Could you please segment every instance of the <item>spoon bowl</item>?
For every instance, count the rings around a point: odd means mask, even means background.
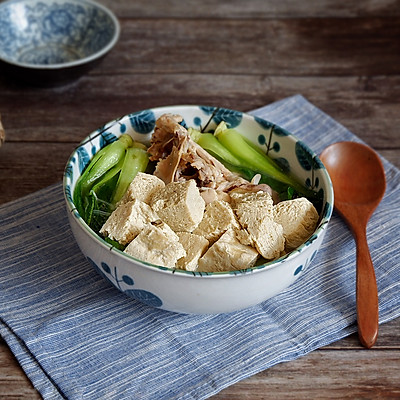
[[[322,161],[327,168],[334,183],[335,193],[335,203],[340,202],[345,202],[357,204],[367,204],[374,203],[379,204],[385,190],[385,183],[383,167],[378,155],[369,147],[360,143],[354,142],[338,142],[326,148],[322,155]]]
[[[366,231],[369,219],[382,199],[385,192],[386,184],[384,168],[378,155],[369,147],[361,143],[344,141],[330,145],[322,152],[320,158],[331,176],[335,199],[335,209],[345,220],[352,232],[355,239],[357,248],[356,261],[357,266],[356,283],[357,318],[359,337],[363,346],[370,348],[375,344],[377,338],[379,317],[378,308],[378,295],[375,274],[368,246]]]

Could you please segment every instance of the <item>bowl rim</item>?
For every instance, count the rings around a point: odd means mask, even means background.
[[[22,68],[26,68],[34,70],[60,70],[60,69],[77,67],[82,65],[87,64],[100,58],[109,52],[114,47],[118,40],[120,35],[121,29],[119,21],[115,14],[107,7],[93,0],[53,0],[58,3],[69,2],[83,4],[85,3],[103,11],[108,15],[112,22],[114,27],[114,33],[108,44],[100,50],[89,56],[72,61],[63,63],[49,64],[34,64],[19,62],[0,55],[0,60],[5,63]],[[7,7],[14,3],[25,3],[27,0],[7,0],[0,3],[0,9]]]
[[[77,222],[78,226],[92,237],[100,246],[109,251],[115,252],[118,255],[130,261],[134,261],[138,265],[142,267],[163,273],[178,275],[184,277],[209,278],[232,278],[257,273],[277,267],[282,263],[295,258],[306,250],[313,241],[325,233],[333,212],[334,198],[334,194],[332,182],[328,172],[321,161],[323,173],[327,183],[326,198],[326,202],[331,206],[326,210],[321,210],[320,217],[317,227],[311,236],[302,244],[295,249],[287,253],[280,257],[249,268],[231,271],[212,272],[190,271],[174,268],[165,267],[147,262],[134,257],[120,250],[108,243],[89,227],[77,211],[75,206],[66,189],[69,178],[67,171],[79,147],[87,143],[93,135],[98,135],[100,131],[111,128],[113,125],[118,124],[125,118],[129,118],[129,116],[141,113],[146,110],[140,110],[122,116],[106,123],[99,129],[93,131],[82,140],[75,148],[69,157],[64,170],[63,181],[62,185],[64,198],[67,206],[67,210]],[[189,109],[203,107],[224,109],[230,111],[237,111],[223,107],[188,104],[182,105],[175,105],[156,107],[146,109],[160,113],[167,112],[175,112],[179,109]],[[246,112],[239,111],[245,118],[262,120],[268,122],[265,118],[256,117]],[[304,143],[295,135],[278,125],[273,125],[289,133],[294,141]],[[319,161],[318,155],[313,150],[309,148],[312,155]]]

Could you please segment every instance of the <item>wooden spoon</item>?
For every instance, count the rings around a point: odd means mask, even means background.
[[[371,216],[383,197],[386,185],[383,165],[378,155],[369,147],[360,143],[343,141],[328,146],[322,153],[320,159],[325,166],[331,178],[334,190],[334,207],[344,219],[353,233],[356,243],[356,290],[357,318],[359,338],[362,345],[368,348],[372,347],[376,341],[378,332],[378,297],[376,279],[367,241],[367,224]]]

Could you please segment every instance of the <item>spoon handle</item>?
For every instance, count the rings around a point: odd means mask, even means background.
[[[356,261],[357,265],[356,274],[356,297],[357,311],[358,333],[361,344],[367,348],[371,348],[375,344],[378,333],[379,316],[378,305],[378,295],[376,279],[373,265],[367,241],[366,230],[366,226],[361,226],[355,231],[356,249]]]

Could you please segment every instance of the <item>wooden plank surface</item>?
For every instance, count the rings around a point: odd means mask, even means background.
[[[354,1],[343,2],[336,0],[307,0],[307,6],[297,0],[282,0],[278,1],[252,0],[247,1],[239,0],[205,0],[199,5],[197,0],[186,0],[184,7],[180,1],[152,0],[150,7],[148,0],[135,0],[134,4],[126,0],[102,0],[103,4],[107,6],[122,18],[132,18],[139,19],[143,18],[160,19],[170,18],[183,19],[205,19],[209,20],[230,19],[278,19],[283,18],[287,19],[313,17],[311,18],[346,17],[357,18],[369,16],[400,16],[400,2],[396,0],[366,0],[362,2]]]
[[[337,0],[311,0],[306,3],[295,0],[203,1],[154,0],[101,0],[116,13],[121,23],[121,37],[116,46],[97,68],[79,80],[66,86],[53,88],[33,88],[11,80],[0,73],[0,113],[6,132],[6,142],[0,149],[0,204],[8,202],[61,180],[64,166],[70,153],[82,138],[108,121],[130,112],[156,106],[176,104],[200,104],[217,105],[247,111],[294,94],[300,94],[348,128],[400,169],[400,0],[341,1]],[[295,361],[278,365],[223,390],[213,399],[309,399],[400,398],[400,318],[381,326],[377,345],[371,350],[361,349],[356,334],[315,351]],[[36,400],[40,398],[4,341],[0,341],[0,399]]]

